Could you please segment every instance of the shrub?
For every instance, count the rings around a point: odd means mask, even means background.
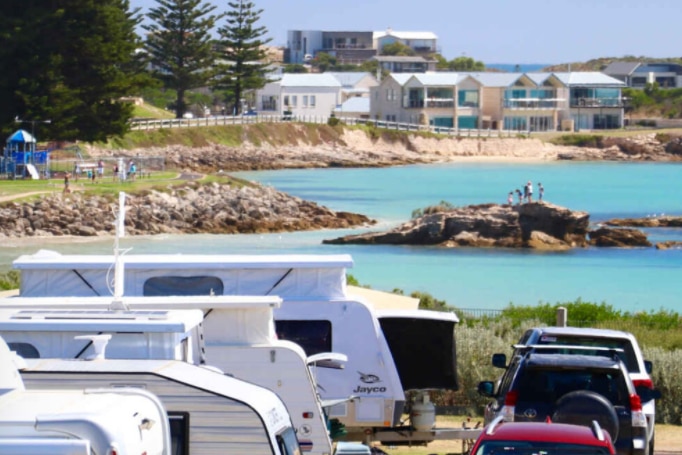
[[[551,142],[557,145],[598,148],[603,148],[603,136],[598,135],[576,134],[568,134],[566,135],[562,135],[550,141]]]
[[[5,290],[18,289],[20,286],[20,276],[19,271],[15,270],[10,271],[5,273],[0,273],[0,290]]]

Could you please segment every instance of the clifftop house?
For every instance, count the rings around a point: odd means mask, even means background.
[[[682,87],[682,65],[671,63],[644,63],[636,62],[616,61],[608,65],[602,72],[614,78],[622,81],[628,86],[634,88],[644,88],[648,84],[657,83],[660,88],[677,88]]]

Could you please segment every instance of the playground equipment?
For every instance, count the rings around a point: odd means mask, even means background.
[[[33,179],[39,179],[41,175],[47,175],[49,172],[50,151],[48,149],[40,150],[36,150],[36,140],[33,135],[24,130],[20,129],[15,132],[7,139],[3,154],[0,160],[0,174],[6,178],[25,178],[29,176]]]

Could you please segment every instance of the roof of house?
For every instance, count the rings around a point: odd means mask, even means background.
[[[388,36],[392,36],[400,39],[407,40],[418,40],[433,39],[437,39],[437,35],[432,32],[406,32],[396,31],[390,29],[383,31],[373,32],[373,39],[379,39]]]
[[[523,73],[505,73],[483,72],[479,72],[475,73],[467,73],[482,84],[483,86],[492,87],[506,87],[514,85],[515,82],[520,79]]]
[[[365,113],[370,113],[370,98],[366,97],[351,97],[343,103],[341,106],[334,109],[335,112],[342,112]]]
[[[453,86],[458,84],[465,78],[469,76],[467,73],[447,72],[428,72],[426,73],[412,73],[413,77],[417,79],[423,86]]]
[[[609,64],[603,71],[603,72],[607,74],[620,75],[629,75],[633,73],[642,63],[636,62],[616,61]]]
[[[374,77],[371,73],[367,72],[327,72],[323,74],[329,74],[336,78],[340,82],[343,87],[347,87],[349,88],[353,87],[366,77]]]
[[[341,87],[342,85],[335,77],[328,73],[304,74],[287,73],[283,75],[280,83],[282,87]]]
[[[579,86],[583,85],[588,86],[599,86],[622,87],[627,86],[624,82],[610,76],[601,72],[558,72],[553,73],[563,84],[570,86]]]

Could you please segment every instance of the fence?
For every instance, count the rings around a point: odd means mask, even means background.
[[[171,128],[187,128],[213,126],[244,125],[260,123],[284,123],[295,122],[319,124],[327,124],[330,118],[329,116],[300,115],[296,116],[290,115],[262,115],[225,116],[215,116],[193,119],[132,119],[130,128],[135,131]],[[348,125],[369,125],[379,128],[398,131],[431,132],[450,136],[479,138],[488,137],[515,137],[520,134],[529,135],[530,131],[482,129],[466,129],[398,122],[375,120],[341,116],[336,118],[341,122]]]

